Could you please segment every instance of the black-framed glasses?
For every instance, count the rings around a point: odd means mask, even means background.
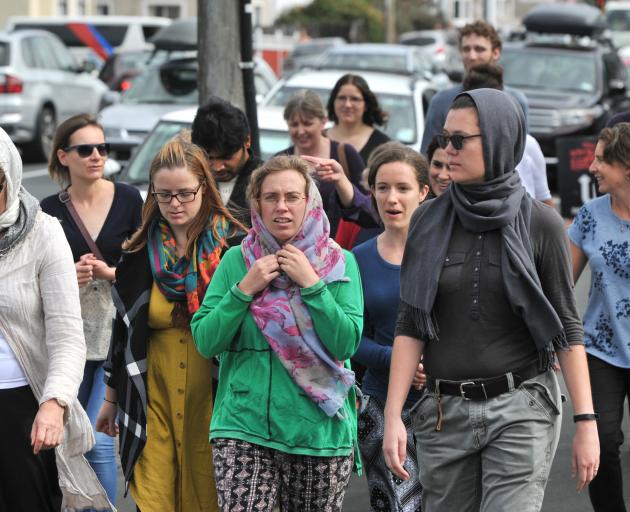
[[[481,136],[481,134],[466,135],[442,133],[437,135],[436,139],[440,148],[445,149],[450,142],[455,150],[461,150],[464,145],[464,141],[468,139]]]
[[[268,193],[261,196],[260,199],[263,202],[272,205],[277,205],[282,200],[284,200],[285,204],[290,206],[294,206],[301,202],[306,197],[304,194],[289,192],[284,196],[274,193]]]
[[[104,157],[108,155],[110,148],[110,143],[100,143],[98,144],[82,144],[71,146],[64,148],[64,151],[68,152],[76,149],[78,155],[82,158],[87,158],[91,156],[95,148],[100,156]]]
[[[204,182],[201,182],[195,191],[181,191],[176,193],[166,192],[157,192],[153,191],[152,194],[158,203],[170,203],[174,196],[181,203],[186,203],[194,201],[195,198],[200,189]]]

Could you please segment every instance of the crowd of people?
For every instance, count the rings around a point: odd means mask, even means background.
[[[103,177],[109,146],[98,120],[88,115],[73,116],[57,127],[48,171],[62,189],[39,203],[22,185],[22,158],[7,134],[0,129],[0,402],[3,409],[0,511],[114,510],[118,495],[116,444],[126,486],[139,511],[340,511],[352,472],[366,473],[372,510],[401,512],[539,510],[560,434],[562,405],[557,373],[561,369],[570,397],[576,425],[570,462],[578,491],[587,487],[595,511],[625,511],[619,450],[630,363],[630,123],[620,122],[600,132],[591,169],[601,196],[583,205],[569,229],[553,207],[539,145],[527,132],[527,101],[520,92],[503,86],[500,37],[487,22],[474,22],[460,30],[460,49],[466,72],[463,83],[436,95],[429,106],[421,153],[389,139],[381,129],[389,119],[363,77],[346,73],[335,85],[326,106],[313,91],[298,91],[283,110],[292,145],[264,163],[253,152],[246,114],[221,98],[212,97],[199,108],[192,126],[162,146],[151,163],[146,201],[135,188]],[[594,277],[583,322],[576,309],[574,285],[588,262]]]

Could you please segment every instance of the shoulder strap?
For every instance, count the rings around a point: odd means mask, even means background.
[[[341,165],[343,169],[346,176],[346,177],[350,178],[350,175],[348,167],[348,163],[346,153],[346,146],[345,144],[340,142],[338,145],[338,152],[339,162]]]
[[[105,261],[104,257],[96,244],[88,232],[85,226],[73,205],[67,189],[66,189],[59,192],[58,197],[61,202],[65,205],[78,228],[85,241],[92,252],[98,259]]]

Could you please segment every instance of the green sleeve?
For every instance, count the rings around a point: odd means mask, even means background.
[[[245,294],[237,287],[237,283],[245,273],[245,269],[239,245],[230,249],[224,256],[216,270],[208,287],[202,304],[199,309],[194,315],[191,322],[191,329],[196,346],[201,355],[207,358],[217,355],[228,349],[248,311],[252,297]]]
[[[335,282],[327,285],[321,280],[313,286],[301,290],[302,298],[311,315],[315,331],[324,345],[333,357],[342,361],[350,358],[357,350],[360,342],[363,325],[363,296],[359,271],[355,258],[350,252],[344,251],[346,262],[346,275],[350,282]]]

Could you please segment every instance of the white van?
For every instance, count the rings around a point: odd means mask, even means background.
[[[149,41],[157,31],[171,23],[171,19],[160,17],[138,16],[100,16],[54,16],[50,17],[16,16],[9,18],[6,28],[8,32],[17,30],[34,29],[39,29],[51,32],[58,36],[82,63],[92,63],[98,66],[98,62],[103,63],[114,51],[123,50],[140,50],[153,48]]]
[[[630,1],[613,1],[605,3],[605,11],[610,35],[614,45],[619,48],[630,46]]]

